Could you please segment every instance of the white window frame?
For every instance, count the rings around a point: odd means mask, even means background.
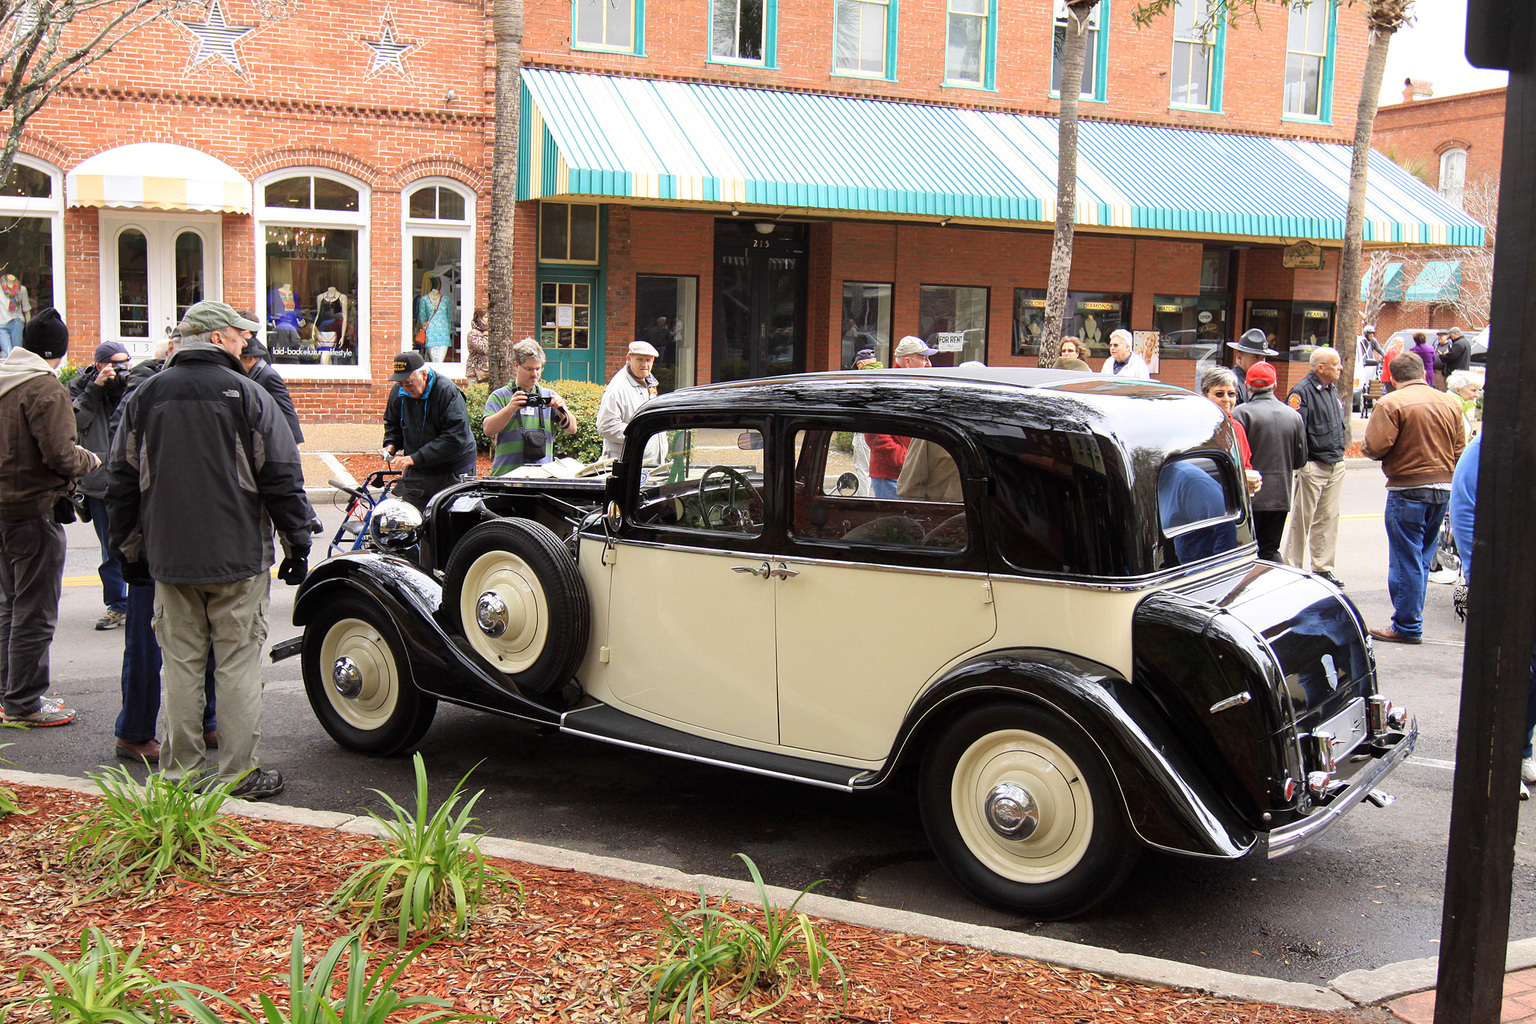
[[[896,0],[836,0],[832,27],[833,37],[833,75],[888,80],[894,78],[892,63],[893,56],[892,36],[896,14]],[[838,47],[838,27],[842,12],[850,6],[858,13],[861,26],[861,40],[864,17],[871,6],[884,8],[885,29],[880,48],[881,70],[869,71],[839,67],[838,60],[840,55]]]
[[[18,154],[14,158],[14,163],[47,174],[50,180],[51,198],[19,197],[0,197],[0,216],[49,218],[52,258],[53,302],[61,317],[68,321],[67,298],[65,275],[63,214],[65,198],[65,182],[62,170],[36,158]],[[34,306],[34,314],[40,310]]]
[[[983,13],[979,14],[969,11],[953,11],[953,0],[945,0],[945,58],[944,85],[971,88],[990,89],[995,55],[992,51],[992,37],[993,19],[998,16],[995,0],[982,0]],[[979,79],[973,80],[953,77],[949,63],[950,40],[949,36],[950,18],[955,15],[979,20],[982,26],[979,67]]]
[[[266,229],[269,225],[349,229],[358,231],[358,294],[352,297],[352,316],[360,309],[368,312],[357,320],[357,365],[313,365],[273,362],[272,366],[286,379],[372,379],[371,358],[371,188],[365,183],[344,173],[323,167],[293,166],[266,173],[254,182],[256,204],[253,209],[253,249],[254,275],[253,308],[264,323],[268,289],[266,251]],[[303,176],[325,178],[345,185],[358,192],[358,212],[264,206],[266,185],[289,178]]]
[[[1198,33],[1198,27],[1203,17],[1209,14],[1209,0],[1176,0],[1173,13],[1173,49],[1170,64],[1170,106],[1177,109],[1204,110],[1216,110],[1216,82],[1219,35],[1207,36]],[[1179,59],[1181,46],[1189,46],[1191,54],[1196,48],[1203,48],[1206,52],[1205,102],[1201,105],[1173,99],[1173,91],[1179,82],[1185,80],[1180,78]],[[1197,33],[1186,37],[1180,35],[1178,20],[1180,9],[1195,8],[1191,31]],[[1192,59],[1185,62],[1192,68]]]
[[[581,17],[582,5],[592,3],[592,0],[572,0],[571,45],[573,49],[578,50],[624,53],[639,53],[641,49],[638,37],[639,21],[638,14],[639,0],[624,0],[629,6],[628,14],[630,41],[629,45],[623,45],[607,42],[612,30],[611,18],[608,13],[606,0],[596,0],[604,9],[602,16],[602,32],[605,42],[588,42],[580,40],[578,36],[578,23]]]
[[[412,241],[417,236],[456,237],[461,238],[461,291],[457,313],[460,343],[460,357],[457,361],[428,364],[453,376],[463,376],[467,333],[477,300],[475,219],[476,193],[466,184],[447,177],[427,177],[410,182],[401,191],[401,308],[401,338],[412,338],[414,333]],[[409,215],[409,197],[420,188],[434,186],[456,192],[465,202],[465,215],[462,221],[414,218]]]
[[[1086,91],[1080,91],[1080,99],[1101,100],[1108,94],[1104,81],[1106,61],[1101,60],[1101,27],[1100,14],[1106,0],[1102,0],[1088,11],[1085,46],[1085,74],[1091,64],[1095,73],[1094,86]],[[1058,67],[1055,57],[1055,34],[1057,30],[1070,31],[1069,19],[1070,13],[1065,0],[1055,0],[1052,34],[1052,80],[1057,76]],[[1051,96],[1059,96],[1059,89],[1053,87],[1050,91]]]
[[[206,299],[222,296],[222,216],[216,213],[168,212],[103,208],[99,214],[98,231],[101,274],[99,332],[102,340],[119,341],[128,346],[131,355],[136,359],[149,357],[157,343],[166,339],[154,323],[155,296],[149,295],[150,322],[148,338],[124,338],[121,333],[119,294],[118,239],[125,230],[137,230],[144,234],[150,261],[162,257],[160,274],[174,274],[174,238],[183,230],[191,230],[201,237],[204,248],[204,264],[207,272],[203,292]]]
[[[709,61],[715,63],[727,63],[751,66],[772,66],[770,59],[770,34],[773,30],[772,19],[773,10],[768,0],[763,1],[761,36],[758,40],[761,57],[753,58],[736,56],[720,53],[721,40],[715,35],[716,9],[721,3],[735,3],[735,29],[733,41],[740,50],[742,6],[744,0],[709,0],[708,10],[710,21],[710,46]]]
[[[1461,147],[1452,147],[1441,153],[1438,179],[1439,185],[1438,191],[1445,200],[1459,207],[1463,207],[1466,182],[1467,150]]]
[[[1288,81],[1282,83],[1282,112],[1284,116],[1312,120],[1322,120],[1324,113],[1324,107],[1328,89],[1329,65],[1332,56],[1329,52],[1329,23],[1332,16],[1332,3],[1319,0],[1302,8],[1292,8],[1289,13],[1287,27],[1287,64],[1292,54],[1319,61],[1318,76],[1317,109],[1313,111],[1292,110],[1288,107],[1290,92]],[[1305,49],[1308,24],[1312,18],[1321,18],[1323,41],[1321,52]],[[1289,42],[1292,26],[1299,17],[1304,23],[1300,32],[1302,49],[1290,49]],[[1300,92],[1305,95],[1305,70],[1303,74]]]

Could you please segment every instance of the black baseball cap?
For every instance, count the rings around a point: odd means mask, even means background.
[[[393,363],[393,372],[390,379],[395,382],[402,382],[418,369],[425,365],[425,360],[419,353],[412,351],[405,351],[396,356]]]

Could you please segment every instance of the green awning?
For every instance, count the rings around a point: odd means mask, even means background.
[[[1424,265],[1413,284],[1407,290],[1404,296],[1405,301],[1440,303],[1452,302],[1459,296],[1461,281],[1461,260],[1431,261]]]
[[[1403,264],[1399,262],[1392,262],[1385,265],[1382,271],[1384,282],[1382,292],[1382,300],[1386,302],[1399,302],[1403,300],[1404,293],[1403,276]],[[1369,297],[1370,277],[1368,273],[1362,276],[1360,300],[1365,302]]]
[[[1049,229],[1055,218],[1057,121],[1052,118],[923,103],[524,68],[517,197],[522,200],[574,196],[646,201],[860,212],[896,217],[965,218]],[[1080,123],[1076,224],[1123,231],[1318,241],[1343,239],[1352,147],[1289,139],[1087,120]],[[1371,153],[1363,240],[1380,245],[1481,245],[1484,227],[1383,155]]]

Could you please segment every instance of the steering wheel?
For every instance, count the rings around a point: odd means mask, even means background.
[[[705,520],[708,525],[723,529],[738,528],[747,525],[746,510],[737,504],[738,485],[745,494],[747,508],[755,500],[761,500],[747,477],[734,468],[726,465],[715,465],[706,470],[699,479],[699,506],[705,513]],[[710,477],[716,474],[728,477],[727,502],[711,504],[708,494]]]

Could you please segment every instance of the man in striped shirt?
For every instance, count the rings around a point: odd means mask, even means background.
[[[554,430],[558,427],[568,434],[576,434],[579,430],[576,418],[558,393],[538,385],[546,359],[542,347],[531,338],[526,338],[514,345],[515,378],[509,384],[492,392],[486,399],[482,433],[494,437],[491,477],[503,476],[517,467],[552,462],[554,457]]]

